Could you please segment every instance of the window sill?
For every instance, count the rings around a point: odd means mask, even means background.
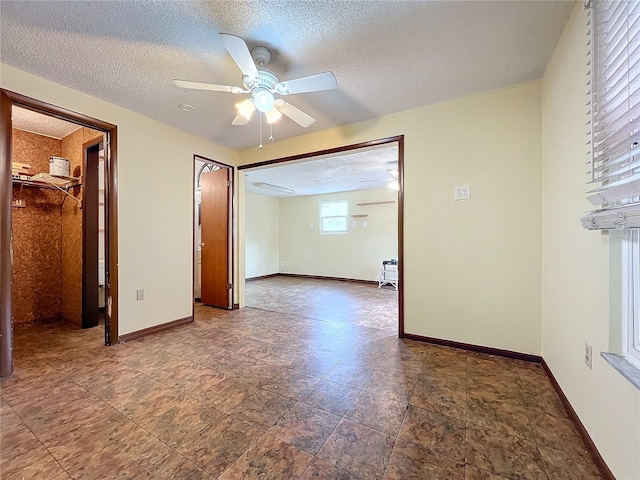
[[[640,391],[640,370],[633,365],[621,356],[609,353],[601,352],[601,356],[617,371],[636,387]]]

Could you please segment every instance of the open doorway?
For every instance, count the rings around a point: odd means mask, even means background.
[[[116,126],[23,96],[2,90],[2,125],[0,135],[0,181],[2,185],[0,239],[2,250],[0,282],[0,360],[0,376],[7,377],[13,372],[14,327],[60,323],[69,328],[87,329],[104,324],[104,344],[117,344],[117,251],[115,171]]]
[[[232,211],[233,201],[233,167],[195,155],[194,160],[194,301],[198,306],[215,307],[225,309],[233,309],[233,219]]]
[[[322,320],[345,322],[404,335],[403,320],[402,237],[403,195],[403,138],[401,136],[239,167],[245,175],[245,287],[247,306],[284,313],[294,313]]]

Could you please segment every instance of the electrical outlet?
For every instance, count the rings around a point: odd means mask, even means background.
[[[140,289],[136,290],[137,301],[143,301],[144,299],[144,289]]]
[[[454,187],[454,200],[462,200],[469,199],[471,198],[470,193],[470,186],[468,185],[460,185]]]
[[[291,267],[291,263],[290,261],[286,261],[286,265],[287,267]]]
[[[586,343],[585,342],[584,360],[589,369],[592,369],[592,346]]]
[[[357,226],[357,222],[356,221],[352,221],[351,225],[352,227],[356,227]]]
[[[363,221],[362,224],[363,227],[367,227],[367,221]]]
[[[312,229],[313,229],[314,225],[313,223],[309,223],[309,228]]]
[[[280,267],[284,267],[284,261],[280,261],[279,264]]]
[[[12,200],[12,207],[20,208],[24,208],[26,207],[26,203],[24,199],[15,199],[17,200]]]

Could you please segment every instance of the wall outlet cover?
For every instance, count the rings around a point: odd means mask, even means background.
[[[454,187],[454,200],[458,201],[459,200],[471,199],[470,190],[470,186],[468,185],[460,185]]]
[[[586,343],[585,342],[585,346],[584,359],[585,363],[589,369],[592,369],[592,346]]]
[[[137,292],[136,293],[137,301],[141,301],[144,300],[144,289],[139,289],[135,291]]]

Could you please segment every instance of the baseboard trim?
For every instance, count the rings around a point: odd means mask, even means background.
[[[617,480],[607,465],[587,431],[560,386],[547,363],[542,359],[542,366],[561,401],[568,415],[574,424],[587,449],[594,461],[598,469],[604,480]]]
[[[170,329],[174,327],[193,322],[194,320],[193,316],[189,316],[184,318],[183,318],[150,327],[122,335],[119,336],[119,342],[125,342],[130,341],[149,335],[161,332]]]
[[[536,363],[540,363],[544,360],[540,356],[496,348],[470,344],[460,342],[437,338],[405,333],[404,338],[429,343],[475,352],[521,360]]]
[[[275,277],[281,275],[278,273],[274,273],[265,275],[258,276],[245,278],[245,281],[251,281],[265,279]]]
[[[292,277],[314,279],[327,280],[331,280],[349,282],[367,284],[378,285],[378,281],[355,279],[340,277],[325,276],[313,275],[302,274],[286,273],[279,273],[278,276]]]

